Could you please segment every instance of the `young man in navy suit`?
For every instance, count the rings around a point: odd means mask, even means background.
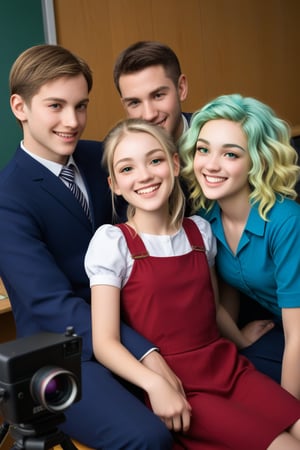
[[[0,175],[0,273],[9,295],[16,324],[18,338],[44,331],[63,333],[68,326],[73,326],[76,333],[83,337],[82,366],[82,399],[65,410],[66,422],[61,426],[67,434],[96,449],[167,449],[172,447],[172,434],[159,419],[106,369],[95,361],[92,348],[90,312],[90,289],[83,262],[88,245],[95,231],[101,224],[112,222],[112,211],[106,173],[101,169],[102,144],[91,141],[79,141],[86,124],[89,93],[92,87],[92,77],[90,69],[83,60],[60,46],[46,44],[32,47],[21,54],[14,63],[10,73],[11,109],[23,128],[23,140],[12,159]],[[122,340],[135,357],[161,374],[178,389],[182,389],[180,382],[156,351],[152,351],[153,345],[124,324],[122,328]],[[90,219],[65,182],[59,177],[63,167],[71,165],[76,181],[88,203],[90,214]]]

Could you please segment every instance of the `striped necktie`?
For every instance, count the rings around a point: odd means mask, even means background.
[[[75,181],[75,175],[74,166],[75,165],[71,164],[63,167],[59,175],[60,178],[66,182],[70,190],[74,195],[81,205],[85,213],[91,222],[91,220],[90,211],[88,203],[83,193]]]

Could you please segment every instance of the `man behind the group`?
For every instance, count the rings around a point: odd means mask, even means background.
[[[174,138],[176,142],[182,134],[188,127],[191,114],[182,113],[182,102],[187,98],[188,90],[188,84],[186,75],[182,73],[178,58],[173,50],[168,46],[160,42],[154,41],[140,41],[131,45],[121,52],[116,60],[113,72],[114,82],[117,89],[121,97],[121,100],[127,115],[133,118],[140,118],[159,125],[166,129]]]

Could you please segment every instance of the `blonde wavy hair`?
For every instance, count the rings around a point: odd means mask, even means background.
[[[174,178],[173,188],[169,200],[170,225],[175,225],[177,228],[181,223],[184,215],[185,207],[185,197],[180,185],[178,177],[174,175],[173,159],[173,155],[177,153],[177,148],[172,138],[162,128],[141,119],[126,119],[117,123],[109,132],[104,140],[104,150],[102,160],[102,164],[108,173],[111,181],[112,201],[114,214],[116,214],[115,201],[115,195],[113,191],[116,180],[114,170],[113,162],[115,150],[118,145],[126,135],[133,133],[145,133],[150,135],[157,140],[165,154],[169,165],[171,174],[173,174]],[[135,213],[135,209],[132,205],[128,205],[127,210],[127,215],[128,219],[132,219]]]

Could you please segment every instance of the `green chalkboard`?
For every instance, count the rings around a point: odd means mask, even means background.
[[[14,153],[19,142],[22,136],[21,129],[14,117],[10,109],[9,102],[9,94],[8,79],[11,66],[18,55],[24,50],[30,46],[40,44],[45,42],[41,0],[6,0],[0,2],[0,102],[0,169],[4,166]]]

